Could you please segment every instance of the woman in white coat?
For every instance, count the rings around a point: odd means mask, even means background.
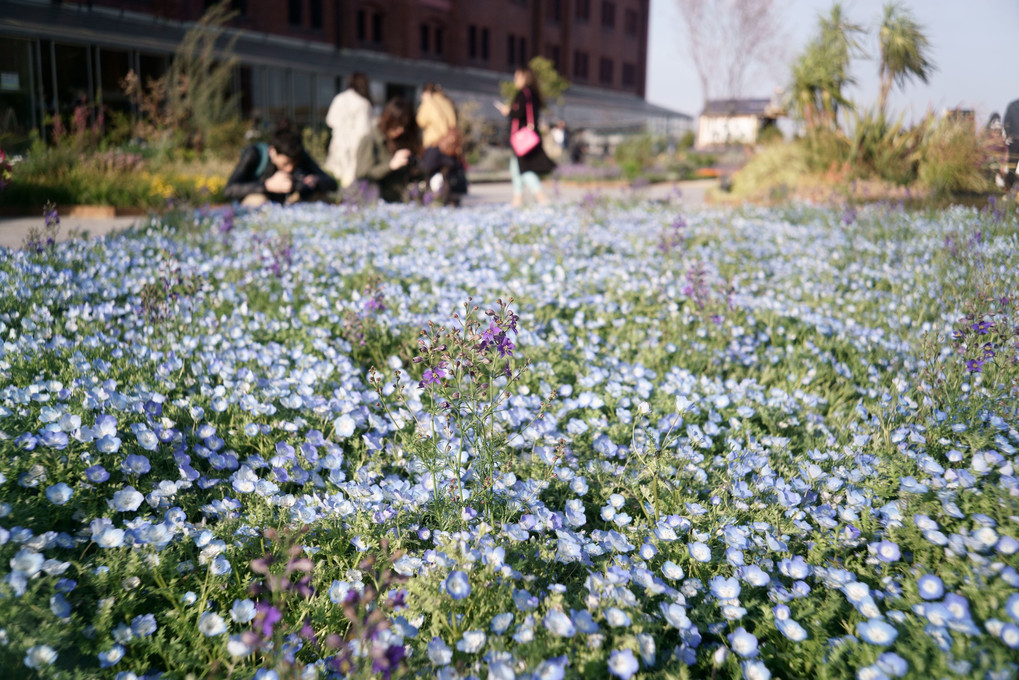
[[[355,72],[350,76],[348,88],[334,98],[327,113],[326,122],[332,132],[327,158],[324,166],[339,182],[342,187],[350,186],[354,182],[357,162],[356,155],[361,140],[370,134],[372,126],[372,107],[368,79],[363,73]]]

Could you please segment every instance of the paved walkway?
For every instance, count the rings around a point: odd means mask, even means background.
[[[639,197],[651,200],[667,200],[680,202],[685,208],[695,208],[704,204],[706,192],[717,184],[717,180],[698,180],[686,182],[656,184],[634,189],[624,184],[588,185],[571,185],[546,181],[545,188],[553,202],[578,202],[592,194],[615,197]],[[144,217],[81,217],[61,216],[60,238],[65,238],[70,230],[84,232],[91,236],[100,236],[129,228]],[[507,182],[473,183],[463,202],[464,207],[505,204],[510,202],[512,195],[511,185]],[[0,218],[0,247],[20,248],[33,227],[41,230],[44,225],[44,220],[41,215],[36,217]]]

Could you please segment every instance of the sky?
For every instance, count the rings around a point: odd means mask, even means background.
[[[914,79],[902,91],[894,88],[889,98],[889,110],[905,114],[906,122],[921,119],[931,107],[936,113],[953,108],[974,109],[979,124],[983,124],[993,111],[1002,114],[1008,103],[1019,98],[1019,0],[901,0],[923,27],[931,45],[931,56],[937,68],[926,84]],[[703,108],[703,93],[686,44],[685,28],[675,0],[651,0],[648,66],[646,100],[652,103],[696,117]],[[746,87],[746,97],[769,97],[788,82],[789,66],[816,31],[818,14],[827,14],[833,0],[776,0],[787,32],[785,59]],[[877,29],[886,0],[843,0],[843,7],[849,19],[869,29],[864,42],[871,59],[854,58],[852,72],[859,84],[846,91],[852,100],[867,107],[875,102],[878,94]]]

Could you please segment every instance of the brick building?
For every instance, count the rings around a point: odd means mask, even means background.
[[[499,82],[535,55],[547,56],[574,85],[553,113],[577,125],[607,128],[637,127],[648,121],[689,124],[689,117],[644,102],[649,9],[649,0],[231,0],[237,13],[229,28],[240,63],[233,78],[244,116],[265,121],[284,115],[304,124],[320,126],[332,97],[342,89],[350,72],[363,71],[371,78],[376,103],[397,94],[415,98],[423,82],[439,81],[457,101],[476,100],[480,116],[497,116],[489,103],[497,95]],[[207,0],[5,0],[0,5],[0,131],[41,127],[46,115],[67,111],[82,99],[116,109],[128,105],[118,83],[132,69],[144,79],[162,75],[178,42],[211,3]]]

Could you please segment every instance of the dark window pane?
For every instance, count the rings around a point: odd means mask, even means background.
[[[430,49],[429,40],[429,36],[430,32],[428,24],[420,24],[420,51],[423,53],[428,53]]]
[[[481,59],[488,62],[490,56],[489,47],[489,43],[490,33],[488,28],[483,28],[481,38]]]
[[[434,52],[438,55],[442,55],[444,51],[443,38],[443,27],[435,27],[435,41]]]
[[[301,26],[303,23],[302,10],[303,0],[288,0],[288,23],[292,26]]]
[[[357,39],[359,42],[363,42],[367,40],[366,19],[366,14],[364,10],[358,10],[356,16],[356,25]]]
[[[468,31],[468,54],[471,59],[477,58],[477,26],[471,25]]]
[[[383,15],[377,12],[372,15],[372,41],[377,44],[381,44],[383,41]]]
[[[318,30],[322,29],[323,23],[322,0],[309,0],[309,17],[310,27],[313,29]]]

